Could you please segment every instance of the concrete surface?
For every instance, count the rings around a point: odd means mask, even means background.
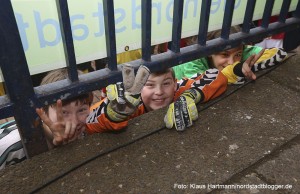
[[[121,132],[115,133],[96,134],[63,147],[34,157],[28,160],[0,171],[1,193],[300,193],[300,94],[300,56],[298,55],[289,59],[274,70],[261,72],[258,80],[241,86],[231,86],[225,94],[216,100],[199,106],[199,118],[192,126],[182,133],[164,128],[163,118],[165,109],[149,113],[132,120],[128,128]]]

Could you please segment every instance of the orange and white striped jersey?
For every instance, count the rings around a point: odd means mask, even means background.
[[[201,92],[201,98],[200,102],[206,102],[210,100],[219,96],[226,91],[227,87],[227,77],[222,73],[216,69],[210,69],[201,74],[197,74],[193,76],[189,79],[182,79],[177,82],[177,89],[174,96],[174,101],[185,91],[191,88],[196,89]],[[143,114],[147,112],[142,99],[136,111],[133,115],[129,116],[127,120],[120,122],[111,121],[107,116],[106,110],[108,104],[108,100],[109,99],[105,98],[92,106],[90,115],[87,119],[87,127],[86,131],[90,134],[98,132],[114,131],[122,129],[128,125],[128,120]]]

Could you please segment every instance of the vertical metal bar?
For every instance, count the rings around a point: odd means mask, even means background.
[[[252,21],[255,7],[256,1],[257,0],[248,0],[246,8],[246,10],[243,23],[242,32],[247,33],[249,33],[251,26]]]
[[[289,9],[291,2],[291,0],[284,0],[282,4],[280,12],[278,21],[281,23],[285,23]]]
[[[200,46],[205,46],[206,44],[209,21],[209,18],[211,6],[211,0],[202,0],[201,10],[200,21],[199,29],[198,34],[198,44],[202,45]]]
[[[116,40],[115,27],[114,8],[113,0],[103,0],[104,19],[105,25],[106,46],[107,51],[108,63],[108,68],[111,70],[117,70],[117,66],[116,49]]]
[[[142,0],[142,33],[142,59],[145,61],[150,61],[151,59],[151,26],[152,8],[152,0]]]
[[[14,115],[23,144],[26,156],[30,157],[48,150],[44,135],[43,129],[40,122],[36,122],[37,115],[35,112],[36,97],[34,92],[32,83],[26,59],[18,29],[11,2],[10,0],[2,0],[0,8],[0,57],[2,73],[7,87],[6,90],[11,101],[14,105],[13,110]]]
[[[274,0],[267,0],[266,2],[264,11],[262,21],[261,27],[266,28],[268,28],[270,22],[270,18],[272,14],[272,10],[274,5]]]
[[[226,39],[230,38],[229,37],[230,31],[232,20],[233,13],[235,2],[235,0],[226,0],[226,4],[225,7],[223,23],[222,25],[221,38]]]
[[[295,11],[294,12],[293,16],[297,18],[300,18],[300,0],[299,0]]]
[[[173,18],[172,35],[171,50],[176,53],[180,52],[180,42],[181,38],[182,24],[183,8],[184,0],[174,0]]]
[[[57,9],[58,13],[60,26],[62,39],[64,48],[64,52],[67,66],[69,79],[73,82],[78,81],[78,74],[76,64],[76,60],[74,48],[72,32],[70,20],[68,5],[67,0],[56,0]]]

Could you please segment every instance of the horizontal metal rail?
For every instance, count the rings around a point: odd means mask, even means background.
[[[141,63],[148,66],[150,70],[157,71],[161,69],[160,64],[164,64],[169,67],[187,62],[199,58],[236,46],[242,43],[244,44],[259,40],[265,37],[275,34],[300,28],[300,18],[290,18],[286,20],[285,24],[279,23],[273,23],[269,25],[268,29],[260,27],[253,28],[247,33],[238,33],[230,35],[228,40],[220,39],[211,40],[206,42],[206,46],[201,46],[197,44],[181,48],[179,54],[171,51],[151,56],[151,61],[137,60],[130,62],[134,67],[138,68]],[[72,97],[101,88],[118,81],[122,81],[120,66],[118,71],[112,71],[107,68],[85,74],[79,76],[79,82],[71,83],[69,81],[65,80],[60,81],[46,85],[35,87],[35,92],[41,104],[45,105],[49,103],[54,103],[59,98],[63,99]],[[5,96],[0,96],[0,103],[1,104],[0,111],[1,119],[5,118],[8,116],[13,116],[13,103]]]

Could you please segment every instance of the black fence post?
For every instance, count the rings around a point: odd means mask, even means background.
[[[114,8],[114,1],[112,0],[103,0],[104,19],[105,27],[106,47],[107,51],[108,63],[108,68],[111,70],[117,70],[117,66],[116,47],[116,40],[115,27]]]
[[[151,32],[152,28],[151,27],[152,5],[152,0],[142,0],[142,33],[142,59],[145,61],[150,61],[151,59]]]
[[[62,39],[64,48],[64,52],[67,66],[69,79],[73,82],[78,81],[78,74],[77,70],[75,53],[74,48],[72,32],[70,20],[68,5],[67,0],[56,0],[56,2],[58,13],[60,26]]]
[[[178,53],[180,50],[180,43],[182,31],[182,22],[183,10],[183,6],[184,0],[174,0],[173,18],[172,33],[172,39],[170,49],[171,50],[176,53]]]
[[[200,46],[204,46],[206,45],[207,35],[208,29],[209,19],[211,4],[211,0],[205,0],[207,1],[202,1],[201,10],[199,29],[198,36],[198,44],[202,45]]]
[[[0,39],[1,43],[0,45],[1,49],[0,58],[3,77],[7,87],[6,89],[8,97],[13,104],[13,112],[22,140],[26,156],[30,157],[48,150],[48,148],[44,137],[44,133],[40,122],[36,120],[38,115],[35,112],[36,104],[38,103],[34,92],[25,54],[23,49],[22,44],[13,10],[12,5],[10,0],[1,1],[0,12]]]
[[[235,0],[226,0],[224,15],[223,21],[221,34],[221,38],[225,39],[227,40],[229,36],[230,32],[230,30],[232,22],[233,13],[235,2]]]

